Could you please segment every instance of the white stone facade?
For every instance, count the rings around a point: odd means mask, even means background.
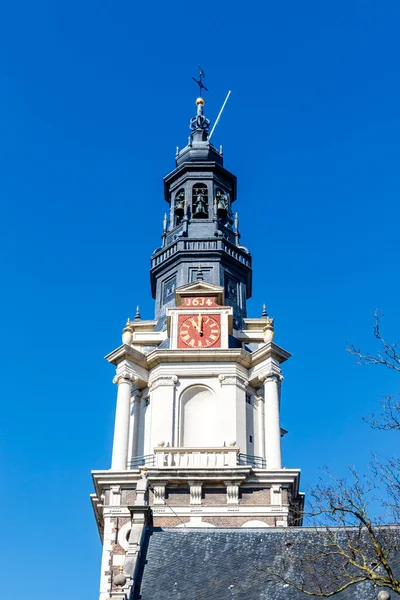
[[[167,310],[168,330],[161,332],[154,331],[155,322],[138,320],[128,323],[123,333],[123,344],[105,358],[117,368],[114,381],[118,388],[111,470],[93,472],[96,491],[92,500],[104,546],[103,551],[100,600],[128,597],[145,525],[150,522],[157,526],[192,527],[238,526],[258,527],[299,525],[303,498],[299,491],[300,470],[282,468],[280,411],[282,374],[281,365],[291,355],[274,343],[273,321],[267,317],[245,320],[246,329],[232,330],[232,309],[223,305],[223,288],[200,282],[176,289],[176,307]],[[221,320],[220,348],[178,348],[179,313],[188,311],[181,300],[191,294],[202,295],[212,294],[218,305],[208,309]],[[118,573],[125,587],[113,588],[113,579]],[[199,312],[191,308],[196,319]]]

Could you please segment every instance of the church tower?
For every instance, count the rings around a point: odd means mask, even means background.
[[[258,528],[300,526],[304,496],[299,491],[300,470],[282,467],[281,439],[285,432],[280,423],[280,405],[282,380],[281,366],[291,355],[274,342],[274,320],[263,310],[261,317],[248,318],[246,303],[252,292],[252,264],[250,251],[240,243],[238,216],[234,212],[236,197],[236,177],[224,167],[222,149],[218,150],[209,141],[210,121],[203,115],[204,99],[196,99],[197,113],[190,121],[191,134],[186,147],[176,153],[176,168],[164,178],[164,196],[167,204],[161,246],[151,256],[151,287],[155,305],[155,320],[142,320],[138,310],[134,320],[128,321],[122,333],[122,344],[105,358],[116,368],[117,399],[111,469],[93,472],[95,491],[91,498],[103,546],[99,600],[137,598],[138,566],[147,532],[153,528]]]

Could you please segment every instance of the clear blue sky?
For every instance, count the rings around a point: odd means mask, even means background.
[[[400,152],[399,3],[363,0],[260,2],[93,2],[54,2],[17,0],[3,3],[0,9],[0,194],[2,206],[0,249],[2,258],[1,363],[1,466],[3,489],[1,494],[3,595],[45,600],[78,598],[97,599],[101,548],[89,502],[92,469],[109,468],[116,390],[112,384],[113,370],[102,357],[120,344],[120,330],[139,302],[143,318],[153,318],[149,281],[149,257],[160,241],[164,209],[162,177],[174,168],[175,146],[186,144],[189,118],[195,113],[196,88],[191,80],[200,61],[207,78],[206,115],[214,120],[229,88],[233,92],[213,141],[224,145],[225,165],[238,176],[238,202],[243,242],[254,256],[254,292],[249,316],[259,316],[264,300],[276,322],[276,342],[294,354],[284,368],[283,426],[290,431],[284,442],[284,464],[303,468],[302,489],[316,482],[319,467],[328,464],[340,475],[350,463],[366,468],[371,448],[390,453],[395,447],[395,437],[371,431],[360,419],[378,404],[380,393],[396,391],[399,382],[387,372],[356,366],[345,350],[346,340],[374,350],[370,325],[375,307],[385,311],[385,334],[395,339],[399,330],[399,248]]]

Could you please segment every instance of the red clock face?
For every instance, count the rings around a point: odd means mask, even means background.
[[[220,315],[199,314],[190,315],[180,315],[179,321],[178,344],[179,348],[201,348],[220,347]]]

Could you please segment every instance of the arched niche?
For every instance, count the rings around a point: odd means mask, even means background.
[[[211,388],[204,385],[193,385],[183,391],[180,398],[181,417],[180,438],[180,445],[184,447],[219,447],[223,445],[220,423],[220,404],[217,397]]]
[[[179,225],[183,218],[185,211],[185,191],[183,187],[176,192],[173,205],[173,209],[174,215],[175,225]]]
[[[209,214],[208,187],[202,183],[198,183],[193,186],[192,191],[192,214],[193,218],[197,218],[202,219],[208,218]]]
[[[216,206],[217,214],[218,218],[223,222],[229,222],[230,213],[230,209],[229,196],[227,192],[221,188],[216,188],[214,202]]]

